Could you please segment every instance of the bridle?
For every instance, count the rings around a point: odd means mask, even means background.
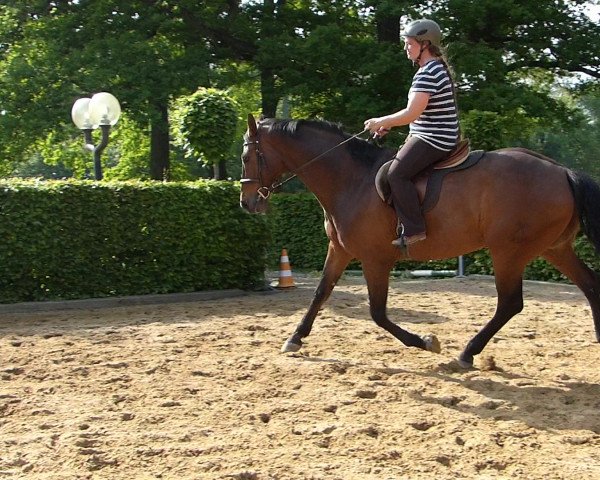
[[[254,183],[258,183],[259,187],[256,192],[262,199],[267,200],[274,191],[296,177],[300,171],[340,146],[361,135],[370,130],[367,128],[362,131],[351,136],[310,160],[296,169],[290,171],[291,175],[282,181],[275,182],[270,186],[265,186],[262,177],[262,170],[261,165],[266,164],[264,156],[259,147],[258,131],[254,140],[245,140],[244,147],[253,145],[257,161],[258,178],[249,178],[244,176],[240,181],[243,184]],[[242,174],[245,175],[245,161]]]
[[[255,153],[257,161],[258,178],[251,178],[245,177],[246,162],[243,162],[242,170],[243,178],[240,179],[241,184],[258,183],[259,187],[257,190],[257,194],[264,200],[268,199],[273,191],[277,186],[272,184],[271,187],[265,186],[262,177],[262,171],[261,164],[265,163],[264,157],[259,148],[259,143],[258,138],[255,140],[246,140],[243,145],[245,147],[250,145],[254,145]]]

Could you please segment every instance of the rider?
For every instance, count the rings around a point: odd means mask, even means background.
[[[388,179],[391,190],[392,202],[402,226],[401,235],[391,243],[400,247],[426,239],[426,226],[420,206],[416,188],[410,179],[430,165],[445,158],[457,145],[459,138],[459,129],[456,103],[452,78],[441,44],[441,30],[437,23],[428,19],[420,19],[409,24],[402,34],[405,39],[404,46],[408,58],[420,67],[414,76],[408,95],[408,102],[405,108],[393,114],[369,119],[364,122],[366,128],[376,135],[383,136],[393,127],[410,124],[410,135],[397,153],[388,171]]]

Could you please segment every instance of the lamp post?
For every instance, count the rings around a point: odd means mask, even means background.
[[[121,113],[120,105],[118,101],[112,94],[105,92],[95,93],[91,98],[81,98],[75,101],[71,113],[72,119],[76,126],[83,131],[84,135],[85,149],[93,153],[95,178],[97,180],[102,180],[103,176],[101,162],[101,154],[108,144],[110,127],[117,123]],[[96,128],[101,128],[102,134],[100,143],[96,146],[93,143],[92,132]]]

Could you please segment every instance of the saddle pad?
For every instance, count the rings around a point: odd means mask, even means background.
[[[456,147],[450,154],[450,156],[446,159],[436,163],[433,167],[435,169],[443,169],[452,168],[456,166],[460,165],[468,159],[470,152],[470,142],[467,140],[461,140]]]
[[[442,186],[443,179],[447,174],[469,168],[478,163],[485,153],[483,150],[477,150],[470,153],[468,157],[461,163],[453,167],[432,170],[431,173],[426,172],[425,175],[417,177],[415,181],[421,202],[422,212],[425,213],[434,208],[438,201]]]
[[[482,149],[471,152],[465,160],[456,166],[439,169],[429,169],[415,177],[413,181],[417,189],[422,208],[423,214],[434,208],[438,201],[442,185],[443,179],[447,174],[466,169],[478,163],[485,153]],[[393,159],[381,165],[375,179],[375,185],[379,196],[386,203],[391,204],[390,194],[391,190],[387,178],[387,172]]]

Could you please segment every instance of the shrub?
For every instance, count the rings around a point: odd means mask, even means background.
[[[265,255],[269,237],[264,218],[247,215],[238,207],[239,187],[227,182],[201,181],[190,183],[58,181],[43,182],[12,180],[0,182],[0,302],[5,302],[195,291],[209,289],[252,288],[263,283]]]

